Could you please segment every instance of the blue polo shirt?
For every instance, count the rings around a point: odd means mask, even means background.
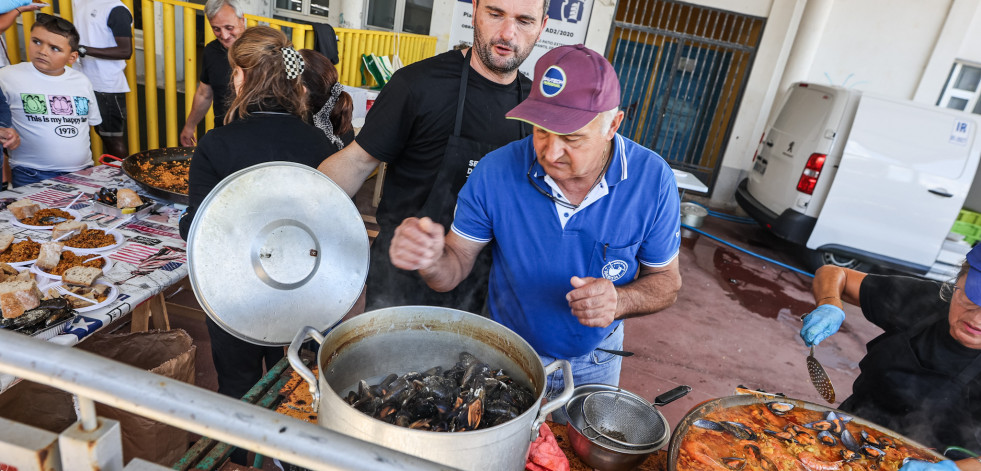
[[[461,237],[478,242],[492,242],[493,260],[489,284],[489,308],[493,319],[518,333],[540,354],[558,358],[578,357],[591,352],[621,321],[604,328],[582,326],[571,312],[565,295],[572,290],[571,277],[606,277],[618,286],[633,282],[641,263],[652,267],[665,266],[677,256],[680,245],[680,204],[673,171],[655,152],[617,134],[612,159],[605,175],[577,211],[559,206],[538,190],[558,194],[536,159],[531,136],[498,149],[481,160],[460,192],[452,230]],[[532,185],[529,175],[539,188]]]

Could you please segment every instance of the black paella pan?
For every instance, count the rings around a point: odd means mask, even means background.
[[[182,161],[190,159],[194,152],[195,147],[170,147],[166,148],[155,149],[133,154],[124,159],[105,154],[99,159],[102,164],[119,167],[142,188],[151,195],[179,204],[189,204],[189,198],[187,194],[172,191],[150,184],[147,173],[141,166],[147,163],[154,165],[175,161]],[[106,159],[120,161],[121,164],[110,163]]]

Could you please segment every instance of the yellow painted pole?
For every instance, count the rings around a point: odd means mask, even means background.
[[[140,119],[136,68],[135,32],[134,33],[133,54],[126,62],[125,75],[130,91],[126,93],[127,121],[127,137],[129,153],[136,153],[142,150],[140,143]],[[123,3],[131,12],[134,11],[134,0],[122,0]],[[132,28],[135,30],[135,24]]]
[[[165,120],[166,146],[175,148],[178,144],[177,111],[176,64],[176,50],[172,47],[165,47],[164,54],[164,78]],[[174,5],[169,3],[162,3],[163,11],[163,23],[164,45],[176,45],[175,18],[175,12]]]
[[[196,71],[197,60],[196,28],[193,26],[196,22],[196,10],[185,6],[183,7],[184,17],[184,54],[185,60],[184,65],[185,115],[190,113],[197,87],[197,69]]]
[[[61,17],[70,21],[74,23],[74,19],[71,0],[59,0],[58,2],[60,14]],[[53,15],[54,11],[53,7],[45,7],[40,10]],[[46,11],[50,8],[52,11]]]
[[[305,38],[304,48],[311,49],[315,49],[315,40],[314,33],[312,28],[305,30],[306,34],[306,40]]]
[[[25,61],[30,61],[30,51],[28,46],[26,46],[30,44],[30,31],[33,25],[35,20],[35,16],[34,12],[27,12],[20,15],[22,20],[24,44],[25,46]]]
[[[97,165],[99,162],[99,158],[103,153],[103,144],[101,138],[97,133],[94,127],[90,127],[89,129],[91,149],[93,157],[93,165]]]
[[[214,128],[215,124],[214,122],[215,120],[214,107],[212,103],[212,107],[209,108],[204,119],[205,121],[205,128],[206,132]],[[207,45],[212,41],[216,39],[214,32],[210,26],[210,22],[205,28],[205,38],[204,43]],[[199,138],[202,136],[198,136]]]
[[[295,49],[300,49],[304,48],[305,42],[305,31],[295,26],[292,30],[292,36],[291,41]],[[282,29],[282,27],[279,28]]]
[[[147,149],[154,149],[159,148],[159,129],[157,124],[158,108],[157,92],[155,43],[154,6],[153,0],[142,0],[144,41],[145,99],[145,112],[147,127]]]
[[[17,29],[14,25],[6,30],[4,33],[8,57],[12,65],[21,62],[20,53],[20,47],[21,42],[17,36]]]

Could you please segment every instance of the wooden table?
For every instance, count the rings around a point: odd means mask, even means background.
[[[186,244],[179,236],[178,221],[180,211],[168,202],[160,201],[151,214],[124,224],[117,229],[126,239],[121,246],[104,254],[113,262],[110,270],[100,279],[114,285],[120,293],[115,301],[101,308],[82,313],[68,323],[34,333],[34,337],[64,345],[74,345],[87,336],[106,327],[129,313],[133,313],[133,330],[146,330],[152,322],[155,328],[170,329],[162,294],[165,289],[187,277]],[[0,207],[26,197],[49,207],[59,208],[67,206],[80,192],[84,194],[70,207],[82,214],[82,219],[92,228],[109,228],[122,219],[95,212],[90,208],[92,197],[101,187],[126,188],[141,191],[137,184],[123,173],[120,169],[103,165],[89,168],[49,180],[0,193]],[[12,224],[13,216],[6,210],[0,212],[0,230],[14,233],[16,239],[31,238],[40,242],[50,241],[52,231],[23,228]],[[16,379],[8,375],[0,375],[0,391],[8,388]]]

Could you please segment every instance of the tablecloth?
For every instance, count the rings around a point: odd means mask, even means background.
[[[137,306],[185,277],[188,273],[185,242],[179,236],[178,221],[180,210],[167,201],[158,201],[154,210],[139,219],[133,219],[115,229],[124,235],[124,243],[106,254],[113,263],[101,280],[115,285],[119,292],[118,298],[107,306],[80,314],[70,322],[54,328],[37,332],[34,337],[65,345],[74,345],[87,336],[107,326],[133,310]],[[52,208],[63,208],[79,195],[84,194],[70,207],[82,214],[81,220],[87,222],[90,228],[109,228],[124,219],[95,212],[90,208],[94,194],[102,187],[134,189],[145,196],[137,184],[118,168],[100,165],[31,185],[0,192],[0,208],[25,197]],[[50,231],[22,228],[11,223],[14,218],[8,210],[0,211],[0,230],[14,233],[16,239],[31,238],[40,242],[50,241]],[[0,391],[9,387],[15,379],[8,375],[0,375]]]

